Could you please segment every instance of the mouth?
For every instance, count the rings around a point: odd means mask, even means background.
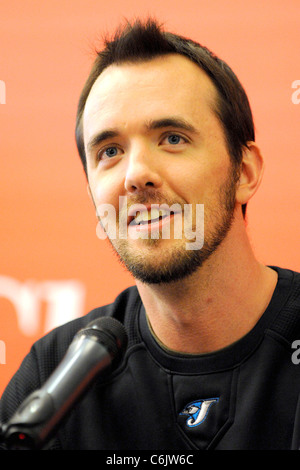
[[[161,229],[166,224],[170,223],[171,221],[177,213],[177,212],[171,210],[168,206],[160,205],[156,205],[155,204],[142,206],[140,205],[135,205],[130,208],[128,212],[128,225],[130,230],[141,232],[146,232],[152,230],[157,230]]]
[[[146,209],[140,210],[138,210],[135,216],[129,216],[131,220],[130,219],[129,225],[132,226],[146,226],[151,224],[158,223],[166,218],[171,216],[175,213],[172,211],[161,208],[152,207],[150,210]]]

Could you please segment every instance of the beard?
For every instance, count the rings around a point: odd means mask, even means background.
[[[199,249],[187,250],[183,243],[174,242],[170,247],[164,247],[161,251],[155,252],[161,242],[160,238],[143,240],[143,249],[139,250],[135,247],[130,246],[127,240],[121,239],[109,240],[120,263],[132,274],[135,279],[147,284],[168,284],[182,280],[193,274],[206,262],[222,243],[231,228],[234,217],[235,204],[236,184],[238,176],[235,170],[231,168],[230,174],[221,188],[220,187],[216,203],[205,207],[204,218],[204,226],[208,227],[206,235],[204,238],[203,246]],[[153,198],[153,193],[148,193],[148,198],[146,194],[134,202],[142,204]],[[192,229],[195,234],[197,228],[194,224]],[[156,204],[161,197],[158,195],[155,199]]]

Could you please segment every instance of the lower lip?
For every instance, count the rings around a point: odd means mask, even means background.
[[[141,233],[145,234],[146,233],[156,232],[162,229],[165,225],[169,224],[173,221],[174,217],[179,215],[181,214],[176,213],[165,217],[155,222],[146,223],[146,224],[133,225],[129,224],[128,231],[129,237],[131,233],[132,233],[136,234]]]

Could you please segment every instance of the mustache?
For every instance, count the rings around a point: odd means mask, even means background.
[[[141,205],[165,205],[170,207],[174,204],[181,205],[182,209],[187,202],[183,199],[178,197],[175,198],[163,195],[161,192],[154,190],[156,191],[149,191],[141,193],[135,195],[125,196],[127,203],[126,207],[122,207],[121,211],[129,210],[131,206],[140,204]]]

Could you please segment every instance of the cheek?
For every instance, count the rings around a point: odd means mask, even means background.
[[[209,172],[199,164],[195,165],[189,165],[181,166],[176,173],[177,177],[175,179],[175,173],[172,168],[172,178],[168,180],[170,181],[173,192],[178,195],[186,201],[186,203],[192,203],[202,199],[204,195],[206,189],[209,184]]]
[[[200,204],[204,204],[207,206],[214,205],[218,200],[220,188],[224,184],[226,169],[222,168],[222,171],[216,171],[213,169],[206,169],[206,171],[200,171],[196,169],[188,174],[182,173],[181,183],[177,188],[176,192],[188,203]]]
[[[114,183],[108,178],[98,178],[90,181],[90,186],[94,202],[97,208],[100,204],[112,205],[118,211],[119,197],[120,193],[117,188],[115,183]]]

